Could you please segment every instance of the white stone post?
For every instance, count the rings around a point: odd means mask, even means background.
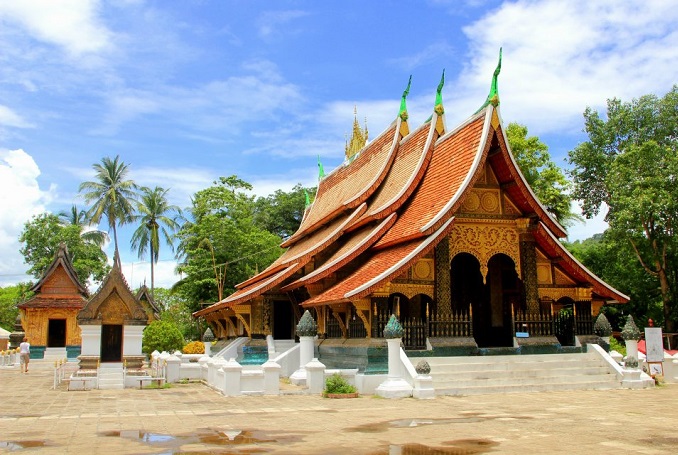
[[[224,372],[223,393],[228,396],[234,396],[241,395],[241,382],[242,366],[232,357],[222,368]]]
[[[174,383],[179,381],[180,377],[180,373],[181,359],[174,355],[170,355],[166,360],[167,364],[166,373],[166,383]]]
[[[305,367],[307,374],[307,383],[308,389],[311,394],[320,394],[323,392],[325,385],[325,365],[320,362],[317,358],[313,358],[310,362],[305,365]]]
[[[281,366],[275,362],[270,360],[261,365],[264,372],[264,393],[267,395],[280,395],[280,376]]]
[[[375,391],[377,395],[386,398],[399,398],[412,396],[413,392],[412,386],[401,377],[400,347],[403,331],[402,327],[396,317],[392,315],[383,333],[387,339],[388,347],[388,376],[386,380],[377,387]]]
[[[430,365],[425,360],[421,360],[415,368],[417,375],[414,380],[415,383],[413,393],[414,398],[423,399],[431,399],[435,398],[435,391],[433,385],[433,380],[430,374]]]
[[[142,350],[142,345],[143,331],[146,327],[142,325],[125,325],[123,329],[124,338],[123,349],[123,357],[130,356],[139,356],[143,355]]]
[[[205,355],[203,355],[203,356],[199,358],[198,362],[200,366],[200,379],[206,381],[207,381],[208,371],[208,362],[210,361],[210,357]]]
[[[307,373],[305,367],[314,357],[315,337],[317,334],[317,325],[308,310],[306,310],[300,320],[296,328],[296,332],[300,339],[300,356],[299,367],[290,377],[290,381],[296,385],[305,385],[307,382]]]
[[[211,342],[207,341],[205,342],[203,342],[205,350],[204,355],[208,357],[212,356],[211,355]]]
[[[82,356],[100,356],[101,340],[101,325],[80,325],[81,333],[81,338],[82,342],[81,353]]]
[[[625,344],[627,353],[627,358],[633,357],[638,360],[638,341],[636,340],[625,340]]]

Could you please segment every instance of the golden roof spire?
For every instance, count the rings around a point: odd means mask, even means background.
[[[357,153],[359,151],[366,145],[368,138],[367,119],[365,119],[365,127],[363,130],[360,126],[357,119],[357,106],[354,106],[354,118],[352,135],[350,139],[346,141],[345,150],[346,159],[351,161]]]

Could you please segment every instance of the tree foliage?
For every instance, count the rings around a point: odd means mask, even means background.
[[[176,326],[169,322],[160,320],[154,321],[144,329],[142,340],[142,352],[149,354],[156,350],[160,352],[164,351],[173,352],[177,350],[181,350],[184,344],[184,340],[182,334]]]
[[[64,225],[56,214],[44,213],[34,217],[24,225],[24,229],[20,235],[19,240],[23,245],[20,250],[26,264],[30,265],[28,272],[36,278],[40,278],[53,261],[61,242],[66,244],[74,268],[80,280],[83,284],[88,282],[91,276],[95,281],[101,281],[109,271],[106,254],[96,244],[86,241],[81,235],[81,226],[72,224]]]
[[[162,309],[160,315],[160,319],[170,323],[177,327],[186,340],[193,340],[200,339],[200,333],[197,324],[199,321],[194,320],[191,315],[192,309],[189,301],[179,293],[163,288],[155,288],[154,300]]]
[[[195,193],[190,211],[193,220],[184,224],[176,236],[179,240],[178,251],[181,261],[177,269],[186,277],[175,285],[174,289],[192,302],[192,311],[200,308],[201,303],[213,303],[234,291],[236,284],[246,280],[259,270],[266,267],[281,254],[280,237],[260,227],[254,222],[256,215],[255,198],[247,193],[252,189],[250,184],[234,176],[220,178],[210,187]]]
[[[27,283],[21,283],[19,284],[0,288],[0,327],[11,332],[13,331],[16,318],[19,312],[18,311],[17,304],[25,300],[30,297],[31,292],[29,290],[31,286]]]
[[[279,190],[272,194],[266,197],[261,197],[257,199],[254,221],[259,227],[279,236],[282,239],[289,237],[299,228],[304,214],[307,194],[315,194],[315,188],[304,188],[301,184],[297,184],[290,192],[286,192]]]
[[[95,180],[81,183],[79,190],[88,204],[92,204],[87,213],[88,218],[94,223],[98,224],[104,215],[107,219],[109,230],[113,229],[115,249],[118,252],[117,226],[131,222],[134,214],[134,204],[137,196],[136,192],[138,188],[135,182],[128,179],[129,170],[128,165],[121,161],[119,155],[113,159],[106,157],[102,158],[101,163],[96,163],[92,166],[96,173]]]
[[[528,130],[526,126],[516,123],[511,123],[507,126],[506,133],[513,156],[531,188],[542,203],[563,227],[571,225],[573,221],[581,219],[578,215],[572,212],[571,208],[572,198],[570,194],[571,184],[562,171],[551,159],[547,146],[536,136],[528,136]]]
[[[140,198],[136,205],[138,214],[133,216],[133,220],[139,223],[131,238],[131,245],[137,252],[140,259],[144,258],[147,253],[150,257],[151,269],[151,294],[154,295],[154,265],[159,261],[160,241],[161,235],[173,252],[173,236],[180,226],[177,220],[181,215],[181,209],[177,206],[168,203],[167,194],[169,190],[157,186],[153,189],[142,187]]]
[[[571,174],[574,180],[574,197],[581,200],[584,214],[588,217],[594,216],[605,204],[608,208],[606,218],[614,235],[628,243],[633,250],[636,259],[647,273],[655,279],[661,291],[664,321],[668,330],[673,330],[677,310],[675,302],[678,267],[676,256],[678,245],[674,228],[678,220],[678,101],[678,86],[674,86],[664,97],[646,95],[627,103],[614,98],[607,102],[607,119],[602,119],[598,112],[587,108],[584,114],[585,129],[589,139],[569,152],[569,160],[573,167]]]
[[[86,241],[94,244],[101,248],[105,245],[109,238],[107,233],[96,229],[91,229],[87,219],[86,211],[80,209],[74,204],[73,204],[70,211],[62,211],[58,213],[59,218],[64,225],[74,225],[79,227],[81,232],[81,237]]]

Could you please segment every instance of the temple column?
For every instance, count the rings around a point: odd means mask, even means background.
[[[434,296],[437,308],[437,317],[450,317],[452,313],[451,308],[451,285],[450,264],[449,239],[446,235],[435,248],[434,252],[435,268],[435,283]]]
[[[529,313],[538,313],[540,309],[537,272],[536,249],[535,242],[531,234],[521,234],[520,247],[520,260],[521,264],[522,278],[525,289],[526,308]]]

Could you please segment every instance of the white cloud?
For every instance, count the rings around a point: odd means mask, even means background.
[[[258,21],[259,30],[259,35],[263,38],[267,38],[278,30],[281,26],[285,25],[285,31],[289,33],[289,23],[299,18],[306,17],[309,13],[298,10],[289,10],[287,11],[274,11],[264,12],[260,17]]]
[[[616,97],[626,100],[649,93],[664,93],[675,81],[675,66],[678,59],[678,10],[672,2],[654,1],[617,2],[612,0],[593,2],[582,0],[563,2],[550,0],[542,1],[522,1],[506,2],[464,30],[470,41],[470,61],[457,82],[461,89],[454,92],[463,94],[462,106],[475,104],[465,100],[472,98],[476,103],[489,89],[490,77],[496,64],[499,47],[503,46],[504,56],[499,84],[506,118],[530,125],[530,130],[537,134],[554,131],[581,130],[582,113],[586,106],[604,107],[606,99]]]
[[[4,194],[0,199],[0,265],[0,284],[7,284],[27,279],[25,275],[17,275],[18,271],[24,271],[28,268],[23,263],[23,258],[19,252],[20,246],[18,238],[23,228],[24,223],[33,216],[45,211],[46,205],[50,203],[56,188],[51,186],[48,191],[44,191],[39,188],[37,179],[40,174],[40,170],[31,156],[22,150],[0,150],[0,194]]]
[[[573,242],[577,240],[584,240],[592,237],[596,234],[601,234],[606,231],[609,226],[605,219],[608,209],[607,205],[603,204],[598,214],[590,219],[586,219],[582,222],[577,222],[572,226],[567,229],[568,233],[568,241]],[[580,204],[575,201],[572,205],[572,212],[580,215],[582,212]]]
[[[11,109],[5,106],[0,105],[0,124],[4,127],[29,128],[34,126],[29,122],[24,119],[18,114]]]
[[[83,54],[96,53],[108,47],[111,43],[112,35],[101,23],[97,16],[100,2],[96,0],[22,0],[0,2],[0,18],[17,22],[27,30],[36,39],[62,47],[70,54],[76,56]]]

